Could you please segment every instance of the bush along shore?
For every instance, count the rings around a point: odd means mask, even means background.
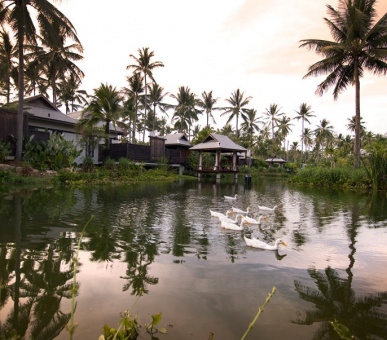
[[[28,164],[16,163],[0,164],[0,190],[8,190],[15,186],[30,185],[74,185],[78,186],[94,184],[132,183],[150,181],[173,181],[179,178],[176,170],[172,169],[167,165],[163,164],[153,169],[147,169],[141,164],[137,164],[125,159],[120,160],[118,163],[108,159],[102,166],[98,166],[88,163],[79,168],[76,167],[64,168],[60,170],[48,170],[40,171],[32,167]]]

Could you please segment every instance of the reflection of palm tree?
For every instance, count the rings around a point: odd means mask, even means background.
[[[387,291],[373,295],[369,294],[364,298],[356,299],[355,292],[352,288],[353,275],[352,270],[355,263],[354,257],[356,250],[355,246],[357,233],[359,212],[356,205],[352,211],[351,220],[348,224],[347,234],[350,240],[350,253],[348,257],[350,261],[347,270],[346,268],[347,279],[343,279],[339,276],[338,272],[330,267],[325,268],[325,274],[315,269],[309,269],[308,273],[317,285],[317,290],[313,290],[297,281],[295,281],[295,288],[301,298],[306,301],[313,303],[317,310],[306,311],[305,318],[294,321],[296,323],[302,325],[308,325],[318,322],[323,322],[314,339],[333,339],[338,336],[330,325],[331,321],[337,320],[339,324],[345,325],[357,337],[361,339],[367,339],[371,334],[385,339],[387,335],[387,330],[385,326],[387,323],[387,314],[381,312],[376,309],[387,302]]]

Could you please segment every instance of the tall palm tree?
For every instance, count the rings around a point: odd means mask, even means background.
[[[310,66],[304,78],[312,76],[327,74],[327,78],[317,86],[316,94],[322,95],[330,87],[334,85],[333,93],[335,101],[339,94],[346,89],[348,85],[355,85],[356,124],[355,131],[354,164],[355,168],[359,168],[361,143],[360,138],[360,79],[367,69],[375,74],[387,74],[387,14],[383,15],[375,24],[376,17],[375,0],[341,0],[338,11],[329,5],[327,7],[331,19],[324,19],[330,30],[334,41],[330,41],[318,39],[311,39],[301,40],[301,47],[306,47],[314,50],[318,54],[322,55],[323,59]]]
[[[251,96],[244,98],[244,92],[242,92],[238,89],[232,93],[230,97],[225,100],[232,106],[223,108],[224,112],[220,115],[222,116],[228,114],[230,114],[230,116],[226,123],[227,125],[235,116],[236,122],[236,136],[238,139],[239,135],[239,130],[238,119],[240,115],[244,116],[243,115],[246,110],[244,107],[249,104],[249,103],[252,98]]]
[[[253,142],[253,138],[254,132],[255,132],[259,131],[259,127],[258,124],[262,123],[257,116],[257,110],[255,109],[247,109],[245,115],[241,117],[244,119],[243,124],[242,122],[241,127],[249,136],[249,143],[250,147],[252,146]]]
[[[129,88],[124,88],[124,92],[130,97],[134,97],[135,109],[135,113],[132,120],[133,124],[132,133],[132,143],[136,142],[135,141],[136,128],[137,122],[138,112],[138,108],[140,101],[140,95],[143,91],[144,89],[142,85],[142,82],[143,78],[140,73],[134,73],[131,77],[127,77]]]
[[[70,111],[75,111],[79,109],[82,105],[87,104],[87,92],[84,90],[79,90],[80,83],[80,79],[76,79],[74,75],[70,74],[69,76],[64,78],[58,85],[58,93],[59,105],[64,105],[67,115]]]
[[[269,109],[268,108],[264,109],[266,110],[263,114],[268,117],[266,117],[267,123],[271,126],[272,138],[274,141],[274,127],[277,123],[279,119],[280,115],[281,116],[285,114],[279,111],[281,111],[281,107],[280,109],[277,104],[273,103],[274,104],[270,104]]]
[[[99,122],[105,122],[105,147],[109,152],[110,148],[110,123],[112,123],[115,128],[122,114],[122,108],[120,104],[122,100],[118,90],[110,85],[101,84],[99,88],[94,89],[94,94],[91,101],[87,107],[83,110],[82,117],[83,118],[88,120],[88,124],[93,125]]]
[[[152,133],[155,129],[156,115],[156,108],[158,107],[161,111],[163,113],[167,115],[167,110],[170,106],[170,105],[164,102],[164,98],[170,93],[166,92],[163,92],[164,88],[160,86],[160,85],[156,83],[152,83],[149,87],[148,85],[149,91],[149,99],[153,108],[152,130]]]
[[[283,139],[284,145],[284,151],[286,152],[285,142],[286,140],[287,135],[292,131],[290,127],[290,126],[294,124],[289,123],[292,121],[292,118],[288,117],[285,115],[278,120],[278,133],[280,137],[280,139]]]
[[[171,95],[177,102],[177,104],[173,106],[175,110],[171,120],[176,122],[175,125],[180,133],[182,132],[188,128],[188,130],[192,122],[192,118],[197,117],[197,113],[200,111],[195,108],[197,104],[197,100],[195,94],[191,92],[190,88],[182,86],[178,88],[178,92],[176,95],[172,94]]]
[[[39,62],[43,71],[47,78],[50,89],[51,88],[53,100],[53,104],[57,107],[57,94],[58,88],[57,81],[65,79],[67,77],[72,76],[78,83],[83,78],[84,74],[74,62],[82,60],[84,57],[76,52],[83,53],[83,48],[77,36],[74,31],[70,30],[56,22],[53,22],[50,26],[42,29],[39,38],[40,42],[40,46],[31,46],[32,52],[26,55],[27,60],[35,60]],[[68,45],[66,43],[68,38],[74,42]]]
[[[313,142],[313,133],[311,129],[309,128],[305,128],[302,136],[302,140],[304,145],[305,145],[306,151],[306,157],[308,154],[309,148],[312,146]]]
[[[18,58],[18,72],[19,76],[18,81],[18,104],[17,127],[17,136],[16,159],[21,161],[22,155],[23,131],[24,77],[24,57],[25,43],[29,43],[36,44],[36,31],[35,22],[39,22],[39,27],[48,28],[52,23],[57,22],[62,26],[66,27],[67,31],[75,31],[74,27],[64,14],[59,11],[56,7],[47,0],[30,0],[26,1],[14,0],[2,0],[0,3],[0,24],[7,23],[16,35],[17,40]],[[33,15],[36,15],[37,20],[33,20]]]
[[[0,82],[4,87],[6,91],[6,103],[9,103],[10,99],[10,95],[12,84],[13,86],[12,80],[16,80],[14,83],[17,83],[17,67],[15,61],[18,52],[15,44],[14,46],[8,31],[0,31]]]
[[[329,141],[333,139],[333,126],[329,124],[331,123],[329,121],[324,118],[320,121],[320,125],[318,125],[314,132],[316,140],[316,144],[317,152],[319,151],[320,147],[327,147],[329,143]]]
[[[135,55],[130,54],[130,57],[136,61],[136,64],[130,65],[127,66],[127,70],[133,68],[135,73],[139,73],[144,75],[145,91],[145,105],[144,120],[147,115],[147,79],[148,75],[152,81],[155,81],[152,72],[155,68],[160,67],[164,67],[164,65],[161,61],[157,61],[153,62],[151,60],[154,55],[154,51],[149,52],[149,47],[145,47],[147,48],[138,49],[139,57],[133,56]],[[145,131],[144,132],[144,139],[145,137]],[[143,128],[145,129],[145,124]]]
[[[309,118],[314,117],[316,116],[312,114],[314,112],[311,110],[311,106],[306,104],[307,103],[302,103],[300,106],[299,111],[296,111],[297,115],[295,118],[295,119],[300,120],[301,118],[302,123],[301,142],[301,156],[302,158],[303,150],[303,144],[304,146],[302,135],[303,137],[304,131],[304,122],[308,122],[306,123],[310,124]]]
[[[208,130],[209,126],[209,119],[211,118],[214,124],[216,124],[215,120],[212,113],[213,110],[220,110],[220,108],[218,107],[214,107],[218,100],[218,98],[214,98],[213,95],[212,91],[208,92],[204,91],[202,93],[202,99],[199,99],[199,106],[205,110],[207,117],[207,124],[206,126]]]
[[[351,118],[348,118],[348,124],[346,125],[347,129],[351,131],[351,132],[355,132],[356,130],[356,116],[352,116]],[[362,117],[360,117],[360,134],[362,135],[365,131],[365,125],[364,127],[365,122],[364,122]]]
[[[40,94],[44,94],[48,97],[47,93],[48,87],[48,80],[44,76],[39,60],[32,60],[26,63],[24,78],[25,90],[25,95],[31,95],[35,96],[37,89]]]

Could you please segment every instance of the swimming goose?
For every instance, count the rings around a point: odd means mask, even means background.
[[[242,220],[241,224],[239,225],[235,223],[230,223],[230,222],[225,220],[221,220],[221,227],[224,229],[239,231],[243,231],[244,230],[244,226],[245,224],[249,225],[251,224],[247,222]]]
[[[262,220],[267,221],[267,218],[262,215],[260,215],[257,220],[253,218],[247,217],[249,216],[244,216],[242,217],[242,221],[245,220],[245,221],[251,223],[249,224],[257,225],[261,225],[262,221]]]
[[[260,206],[258,205],[259,210],[272,211],[274,211],[280,208],[280,206],[278,205],[276,205],[272,208],[264,206]]]
[[[246,211],[242,210],[238,208],[232,207],[232,211],[235,213],[243,215],[249,214],[253,211],[252,210],[249,206]]]
[[[236,200],[238,196],[236,193],[234,196],[224,196],[225,199],[230,200]]]
[[[229,216],[234,214],[232,210],[227,210],[226,215],[222,213],[214,211],[213,212],[210,208],[210,212],[212,217],[223,218],[227,217],[228,218]]]
[[[281,244],[285,246],[287,245],[280,239],[277,239],[274,244],[275,245],[270,245],[256,238],[247,238],[245,235],[244,238],[246,245],[251,247],[268,250],[277,250],[279,245]]]

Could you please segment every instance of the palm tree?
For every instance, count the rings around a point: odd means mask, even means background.
[[[110,123],[114,123],[113,124],[115,128],[117,124],[122,115],[122,108],[120,104],[122,99],[118,91],[110,85],[101,84],[99,88],[94,89],[94,94],[90,103],[85,109],[82,114],[82,118],[88,119],[88,124],[93,125],[99,122],[105,122],[105,147],[109,152],[110,148]]]
[[[244,122],[241,124],[241,128],[249,135],[249,143],[250,147],[252,146],[253,142],[253,138],[254,132],[255,132],[259,131],[259,127],[258,124],[262,123],[257,116],[257,110],[253,109],[247,109],[245,115],[241,117],[243,118]]]
[[[218,102],[218,98],[214,98],[211,90],[208,94],[205,90],[202,94],[202,99],[199,99],[199,106],[203,108],[206,113],[207,117],[207,130],[209,127],[209,119],[210,117],[215,125],[216,123],[212,113],[213,110],[218,110],[221,108],[213,106]]]
[[[153,83],[149,86],[148,87],[150,92],[149,93],[149,99],[153,107],[152,131],[152,133],[155,129],[156,115],[156,108],[158,107],[161,111],[163,113],[167,115],[168,117],[167,112],[166,112],[170,105],[164,102],[163,101],[165,97],[169,94],[168,92],[164,93],[163,94],[164,88],[157,84],[157,83]]]
[[[172,117],[172,120],[176,122],[175,125],[179,132],[183,132],[185,130],[190,126],[195,115],[197,116],[197,112],[199,112],[195,107],[197,104],[197,100],[195,96],[191,91],[189,87],[180,86],[176,95],[172,94],[171,93],[171,97],[177,101],[177,105],[171,105],[175,108],[175,112]]]
[[[251,96],[244,98],[244,92],[242,92],[238,89],[232,93],[230,97],[225,100],[232,106],[223,108],[224,112],[220,115],[222,116],[228,114],[230,114],[230,116],[226,123],[227,125],[235,116],[236,122],[236,137],[239,138],[238,121],[239,116],[244,114],[243,113],[247,110],[243,107],[247,105],[248,105],[250,101],[252,98]]]
[[[308,128],[305,128],[302,137],[302,141],[306,148],[306,151],[307,155],[305,156],[308,156],[308,152],[311,145],[312,147],[313,141],[312,130]]]
[[[376,14],[375,6],[376,0],[342,0],[338,11],[329,5],[327,6],[331,19],[324,18],[335,41],[329,41],[317,39],[311,39],[301,40],[301,47],[306,47],[315,50],[317,54],[323,55],[323,59],[310,66],[307,73],[303,78],[325,74],[329,76],[317,86],[316,94],[322,95],[330,87],[334,85],[333,95],[335,100],[342,91],[346,89],[348,85],[355,85],[356,118],[354,156],[354,167],[359,168],[360,156],[360,79],[366,70],[383,75],[387,73],[387,55],[386,51],[387,45],[387,13],[383,16],[375,24]]]
[[[12,40],[8,32],[4,31],[0,31],[0,36],[0,82],[4,87],[6,91],[6,103],[9,103],[10,99],[10,93],[12,85],[12,80],[17,79],[17,67],[15,64],[15,60],[18,52],[15,45],[12,44]],[[14,81],[15,84],[18,81]]]
[[[280,116],[284,115],[284,113],[281,113],[281,108],[279,108],[277,104],[273,103],[275,104],[270,104],[269,109],[266,108],[265,111],[266,110],[263,114],[267,116],[266,120],[271,127],[272,133],[272,138],[274,141],[274,127],[277,123],[279,119]]]
[[[347,129],[351,131],[351,132],[355,132],[356,130],[356,117],[354,116],[350,117],[352,118],[348,118],[348,124],[346,125]],[[365,131],[365,128],[364,123],[366,122],[364,122],[362,117],[360,117],[360,132],[361,136]]]
[[[304,124],[305,120],[309,125],[310,123],[309,118],[314,117],[316,116],[312,114],[314,112],[312,111],[311,110],[311,106],[307,105],[306,103],[302,103],[300,106],[299,111],[296,111],[297,115],[295,118],[295,119],[300,120],[301,118],[302,122],[302,126],[301,141],[301,156],[303,153],[303,139],[302,137],[304,133]]]
[[[44,76],[43,71],[40,64],[38,60],[32,60],[27,62],[25,70],[24,78],[25,82],[25,95],[31,95],[35,96],[37,89],[39,93],[47,96],[48,84],[48,80]]]
[[[64,105],[66,110],[67,115],[71,110],[72,112],[78,110],[82,105],[87,104],[87,92],[84,90],[79,90],[80,83],[80,79],[76,79],[74,75],[70,74],[71,75],[63,79],[58,85],[58,93],[59,105]]]
[[[142,85],[142,82],[143,78],[140,73],[134,73],[131,77],[127,77],[128,85],[129,83],[129,88],[124,88],[124,92],[130,97],[134,97],[135,109],[135,113],[133,117],[132,140],[133,144],[135,141],[135,137],[137,121],[138,113],[138,108],[140,96],[144,89]]]
[[[41,46],[31,46],[32,52],[26,55],[27,60],[37,60],[41,66],[42,64],[42,69],[48,80],[49,87],[51,87],[53,99],[53,104],[57,107],[57,82],[60,78],[62,80],[71,75],[78,83],[83,78],[84,74],[74,62],[84,59],[82,58],[84,57],[76,52],[83,53],[83,48],[74,31],[68,29],[55,22],[47,28],[41,29],[41,34],[39,38]],[[71,45],[66,45],[67,37],[74,41]]]
[[[316,146],[318,152],[320,148],[321,147],[327,147],[329,143],[329,141],[333,139],[333,127],[328,120],[324,119],[320,120],[320,125],[318,125],[314,132],[316,139]]]
[[[135,57],[132,53],[130,56],[135,60],[137,64],[127,66],[127,70],[133,68],[135,73],[139,73],[144,75],[145,89],[145,108],[144,119],[147,115],[147,75],[153,81],[155,81],[153,77],[153,73],[152,72],[154,68],[160,67],[164,67],[163,63],[159,61],[151,62],[152,57],[154,57],[154,51],[150,52],[148,47],[144,48],[138,49],[139,57]],[[144,140],[145,138],[145,131],[144,132]],[[145,129],[145,125],[144,128]]]
[[[281,139],[283,139],[284,143],[284,150],[286,153],[285,143],[287,135],[292,131],[290,127],[292,125],[294,125],[290,123],[292,119],[293,118],[288,117],[285,115],[278,120],[278,133]]]
[[[34,23],[38,22],[40,27],[50,27],[54,22],[59,24],[67,29],[67,35],[71,31],[75,32],[74,27],[64,14],[63,14],[53,5],[47,0],[31,0],[27,1],[13,0],[4,0],[0,2],[0,24],[6,23],[15,33],[17,38],[18,62],[18,104],[17,127],[17,134],[16,159],[21,161],[22,155],[23,129],[24,73],[24,57],[25,43],[29,43],[36,44],[36,28]],[[33,20],[32,14],[36,14],[37,20]]]

